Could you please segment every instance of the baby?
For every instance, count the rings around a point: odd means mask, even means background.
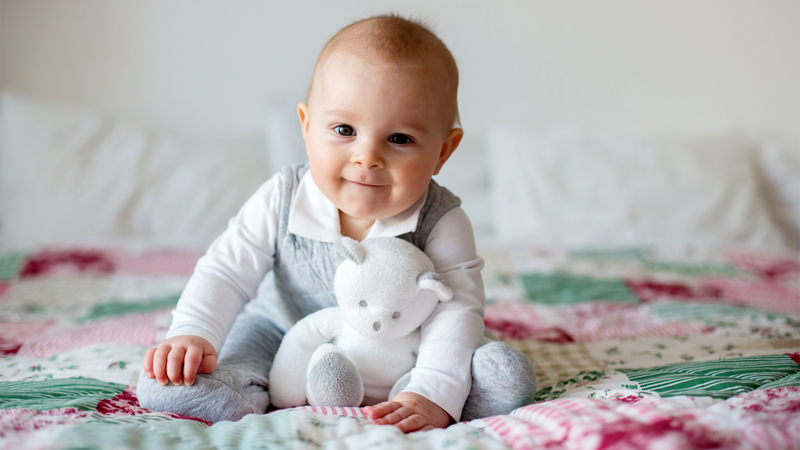
[[[309,162],[284,168],[259,188],[200,260],[177,305],[167,339],[146,353],[138,387],[139,402],[143,407],[203,418],[212,421],[237,420],[249,413],[264,413],[269,405],[267,376],[284,333],[299,319],[322,308],[336,305],[332,281],[337,264],[334,245],[343,235],[358,240],[396,235],[422,249],[454,291],[454,299],[439,306],[422,326],[422,341],[417,361],[406,386],[393,398],[365,409],[376,424],[393,424],[405,432],[445,427],[454,420],[468,420],[508,412],[529,402],[537,384],[531,361],[502,343],[485,340],[483,318],[485,300],[480,272],[484,262],[476,253],[472,227],[457,198],[432,180],[459,145],[463,135],[457,109],[458,70],[452,54],[436,36],[420,24],[394,16],[378,16],[354,23],[338,32],[323,49],[316,63],[307,102],[297,106]]]

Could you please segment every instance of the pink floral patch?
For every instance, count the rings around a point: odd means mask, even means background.
[[[82,422],[91,413],[74,408],[65,408],[46,411],[38,411],[26,409],[0,409],[0,439],[15,433],[24,432],[28,432],[55,425],[73,424]]]
[[[775,410],[769,417],[759,413],[751,413],[742,408],[702,410],[671,406],[667,408],[651,402],[628,402],[603,399],[562,399],[526,406],[514,412],[512,416],[495,416],[482,420],[512,449],[556,448],[561,449],[627,449],[631,448],[654,449],[698,449],[721,448],[729,449],[762,448],[796,448],[795,435],[784,431],[800,427],[800,415],[789,409]],[[764,403],[776,400],[767,398],[770,394],[765,394]]]
[[[718,278],[708,278],[703,281],[705,288],[717,289],[721,292],[720,301],[725,303],[748,306],[767,310],[792,313],[800,313],[800,291],[779,283],[764,281],[752,281],[740,279]]]
[[[498,333],[501,338],[524,340],[528,339],[559,343],[572,342],[582,343],[645,336],[683,336],[703,334],[704,330],[682,321],[671,321],[665,322],[655,321],[648,311],[640,308],[638,304],[622,304],[614,302],[590,302],[574,306],[553,308],[557,318],[552,317],[546,322],[536,316],[532,306],[526,306],[532,310],[527,311],[520,304],[497,302],[487,307],[484,322],[488,328]],[[556,319],[560,325],[556,326],[549,324]]]
[[[0,302],[2,302],[2,298],[11,287],[10,283],[4,282],[0,282]]]
[[[107,415],[130,415],[151,414],[156,412],[140,406],[135,393],[136,389],[135,386],[127,386],[124,391],[112,399],[104,399],[99,402],[96,408],[97,412]],[[212,423],[204,419],[171,413],[158,413],[177,419],[192,420],[211,426]]]
[[[48,275],[61,272],[91,272],[109,274],[114,272],[114,263],[104,252],[96,250],[45,250],[28,257],[23,264],[20,273],[20,278]]]
[[[631,291],[642,301],[647,302],[662,298],[679,299],[714,298],[720,297],[721,291],[715,288],[706,286],[699,288],[695,288],[679,283],[669,283],[650,280],[630,280],[625,283]]]
[[[52,320],[44,322],[0,322],[0,354],[5,355],[11,355],[17,353],[27,339],[40,335],[45,332],[53,326],[55,322]]]
[[[151,345],[155,343],[158,332],[163,330],[162,326],[156,325],[156,317],[166,314],[163,310],[159,310],[140,314],[131,314],[104,320],[98,320],[65,330],[52,333],[46,333],[27,340],[17,353],[21,356],[47,357],[69,349],[79,348],[95,344],[110,343],[123,343],[143,345]]]
[[[757,253],[732,250],[725,252],[724,256],[729,263],[741,269],[758,274],[768,280],[774,280],[790,276],[796,276],[800,275],[800,260],[783,255],[771,255],[767,253]]]
[[[780,416],[784,414],[800,415],[800,387],[791,386],[771,389],[757,390],[733,397],[725,402],[725,405],[732,410],[739,410]]]
[[[108,251],[115,263],[118,273],[126,275],[136,275],[140,276],[155,275],[190,276],[199,258],[203,255],[203,251],[175,250],[167,250],[130,251],[119,249]]]
[[[500,339],[528,340],[532,340],[555,343],[566,343],[575,342],[574,338],[562,329],[557,327],[538,328],[527,323],[508,320],[498,319],[488,317],[484,319],[485,327],[495,332]]]

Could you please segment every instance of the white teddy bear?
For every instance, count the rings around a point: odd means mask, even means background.
[[[343,260],[337,269],[334,279],[334,291],[339,306],[322,309],[297,322],[286,334],[275,357],[269,376],[269,396],[274,407],[285,408],[308,404],[316,406],[355,406],[375,404],[393,397],[407,383],[410,370],[415,366],[420,343],[420,326],[432,313],[440,301],[449,301],[453,296],[453,291],[436,271],[429,258],[413,244],[397,238],[372,238],[360,242],[344,237],[337,245]]]

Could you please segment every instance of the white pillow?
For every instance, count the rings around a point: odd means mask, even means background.
[[[762,142],[759,149],[759,164],[764,177],[768,202],[777,222],[782,226],[792,248],[800,251],[800,147],[774,140]]]
[[[543,135],[517,130],[498,130],[489,134],[488,148],[493,184],[493,214],[496,232],[503,238],[524,238],[566,245],[589,245],[682,242],[712,243],[731,242],[774,248],[785,248],[786,240],[773,221],[763,199],[754,162],[754,151],[748,143],[736,136],[689,140],[667,139],[644,141],[624,140],[605,137],[591,138],[575,130],[562,130]]]
[[[189,245],[206,245],[223,229],[227,221],[267,177],[262,146],[257,143],[211,143],[178,138],[167,134],[148,133],[130,124],[81,109],[42,102],[15,93],[4,93],[1,105],[2,114],[0,160],[2,179],[0,186],[2,232],[0,236],[0,248],[19,248],[47,244],[68,243],[86,239],[116,239],[136,236]]]

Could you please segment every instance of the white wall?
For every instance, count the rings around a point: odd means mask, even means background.
[[[303,99],[317,53],[333,33],[350,21],[393,9],[431,19],[459,62],[462,76],[460,100],[467,145],[491,125],[510,124],[545,129],[553,125],[572,124],[586,129],[638,134],[662,131],[698,132],[734,127],[758,133],[779,133],[800,142],[800,1],[682,0],[531,1],[415,0],[401,3],[382,0],[298,1],[118,0],[0,0],[0,85],[45,98],[79,103],[153,127],[216,137],[260,137],[269,105],[277,101],[291,105]]]

